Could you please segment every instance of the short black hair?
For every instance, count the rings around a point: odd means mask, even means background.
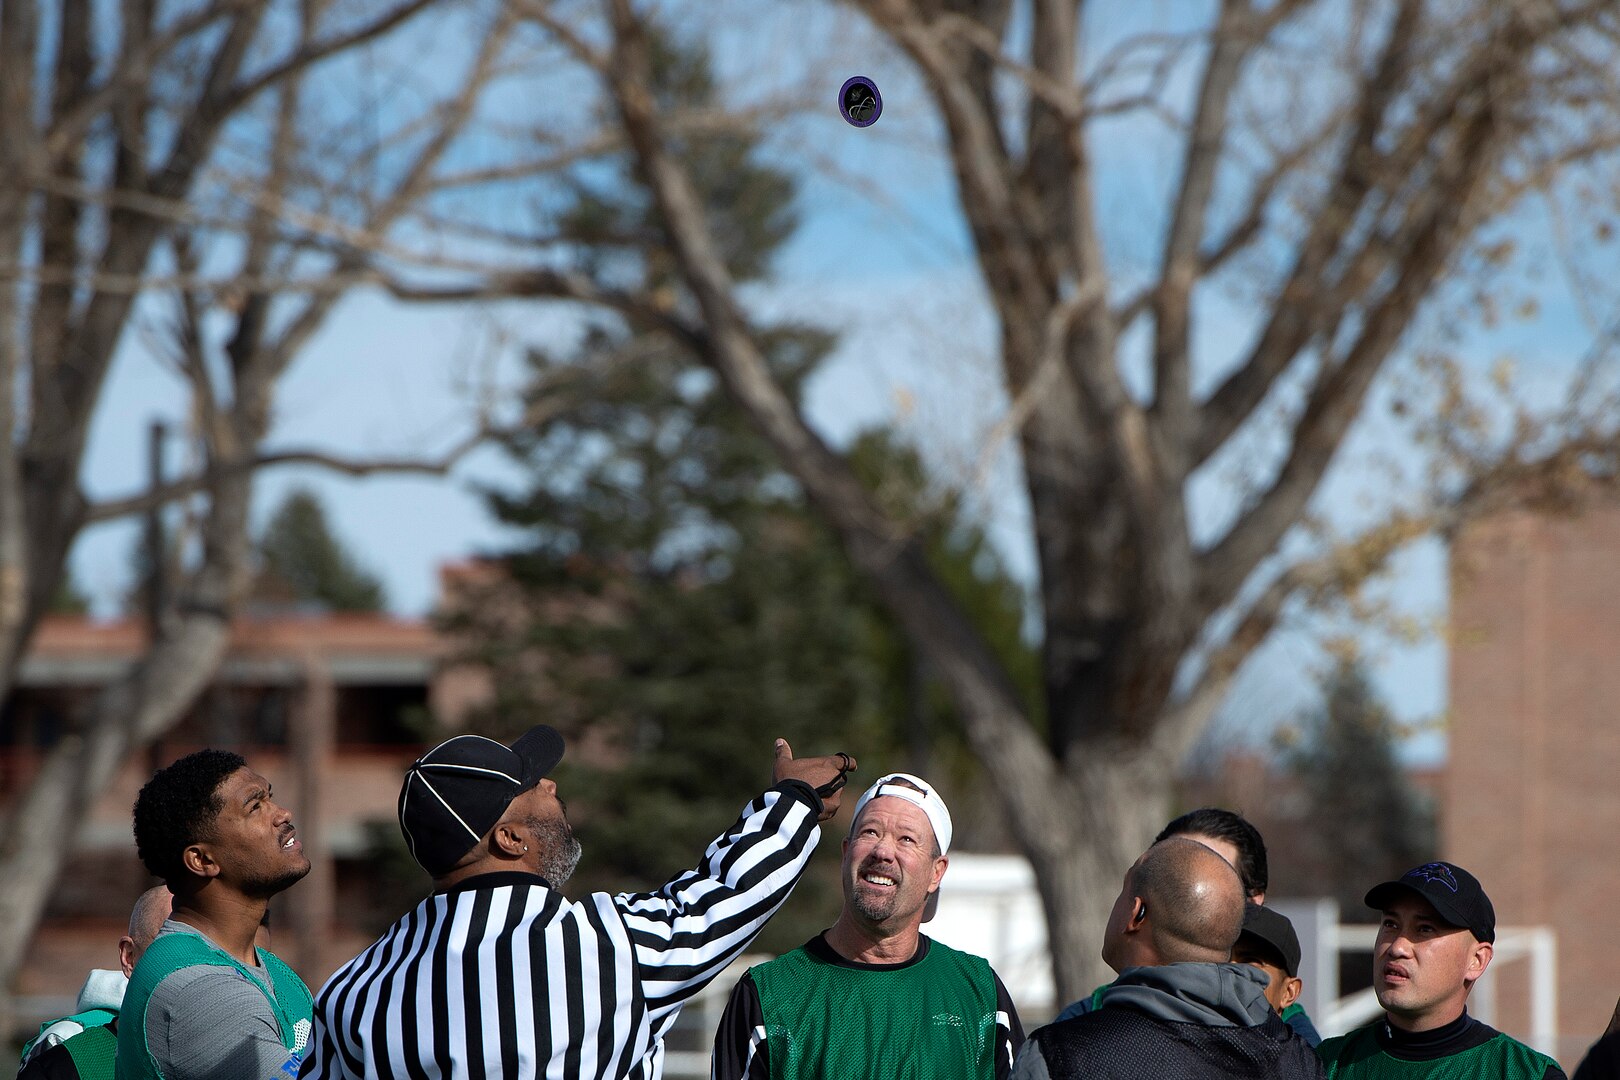
[[[1267,891],[1269,878],[1266,847],[1259,831],[1237,812],[1220,808],[1206,807],[1185,813],[1171,821],[1155,838],[1155,844],[1173,836],[1201,834],[1231,842],[1238,853],[1237,869],[1247,895],[1253,897]]]
[[[133,829],[138,855],[149,872],[170,885],[185,878],[182,854],[188,845],[211,838],[213,825],[224,804],[217,791],[224,779],[247,764],[240,755],[224,750],[204,749],[181,758],[155,773],[141,790],[133,807]]]

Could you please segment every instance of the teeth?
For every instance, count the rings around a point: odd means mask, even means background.
[[[865,876],[865,880],[877,884],[891,886],[897,883],[893,879],[882,875],[869,874]]]

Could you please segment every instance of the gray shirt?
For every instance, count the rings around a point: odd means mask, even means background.
[[[208,965],[182,968],[165,977],[154,989],[147,1005],[145,1025],[147,1045],[166,1080],[210,1080],[226,1076],[238,1080],[289,1080],[296,1075],[309,1032],[307,1021],[300,1021],[296,1052],[290,1055],[280,1038],[278,1020],[266,992],[275,993],[272,979],[262,967],[257,968],[263,989],[233,967]],[[159,934],[188,933],[206,937],[197,929],[171,919],[165,922]]]

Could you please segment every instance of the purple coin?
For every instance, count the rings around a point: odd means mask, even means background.
[[[839,95],[840,112],[845,120],[852,125],[861,128],[869,127],[877,121],[882,111],[882,98],[874,82],[865,76],[854,76],[844,82]]]

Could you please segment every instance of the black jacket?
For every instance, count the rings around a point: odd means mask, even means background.
[[[1574,1080],[1615,1080],[1620,1077],[1620,1031],[1600,1038],[1589,1050],[1574,1074]]]
[[[1093,1012],[1041,1028],[1029,1037],[1014,1069],[1013,1080],[1205,1080],[1209,1078],[1276,1078],[1280,1080],[1318,1080],[1325,1075],[1313,1049],[1277,1016],[1263,996],[1264,976],[1245,964],[1176,964],[1126,970],[1104,995],[1100,1007]]]

